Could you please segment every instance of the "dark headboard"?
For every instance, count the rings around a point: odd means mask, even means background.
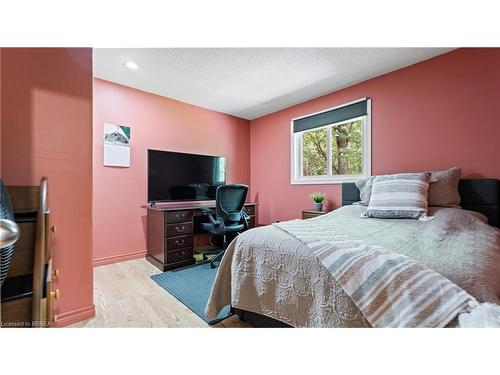
[[[459,185],[459,191],[461,198],[461,207],[465,209],[482,213],[488,218],[489,224],[500,228],[500,180],[494,179],[471,179],[469,180],[460,180]],[[349,205],[360,200],[359,191],[354,183],[342,183],[342,206]]]

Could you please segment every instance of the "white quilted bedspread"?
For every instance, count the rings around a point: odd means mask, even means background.
[[[207,316],[212,319],[223,306],[230,304],[236,307],[268,316],[282,321],[296,327],[369,327],[370,325],[356,306],[345,293],[329,272],[311,252],[305,244],[275,226],[267,226],[246,231],[230,244],[222,261],[206,309]],[[319,220],[330,225],[332,232],[345,235],[354,240],[360,240],[369,245],[377,245],[388,251],[403,254],[437,271],[477,298],[481,302],[500,303],[500,231],[484,223],[482,215],[455,208],[430,209],[430,214],[435,216],[434,220],[426,222],[404,219],[363,219],[359,217],[364,208],[359,206],[346,206],[326,215],[310,220]]]

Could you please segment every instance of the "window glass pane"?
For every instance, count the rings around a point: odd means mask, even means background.
[[[303,167],[303,176],[316,176],[327,175],[327,129],[323,128],[302,133]]]
[[[332,160],[332,175],[339,175],[362,174],[362,121],[359,120],[351,122],[332,126],[331,130]]]

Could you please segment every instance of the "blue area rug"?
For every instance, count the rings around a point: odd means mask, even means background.
[[[218,268],[211,268],[209,263],[204,263],[194,266],[166,272],[151,276],[151,279],[157,283],[205,321],[210,324],[214,324],[232,315],[230,311],[229,305],[223,308],[219,314],[214,320],[210,320],[205,316],[204,312],[215,278]]]

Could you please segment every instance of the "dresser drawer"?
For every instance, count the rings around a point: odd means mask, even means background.
[[[247,214],[251,216],[254,215],[255,215],[255,206],[245,206],[245,208],[244,208]]]
[[[191,222],[183,222],[185,223],[167,224],[166,226],[166,230],[165,230],[167,238],[168,237],[179,236],[184,234],[188,234],[192,233],[193,229],[193,223]]]
[[[250,218],[248,222],[248,225],[249,229],[254,228],[255,228],[255,216],[254,216],[250,217]]]
[[[190,221],[192,221],[193,215],[193,211],[189,210],[184,210],[186,211],[167,211],[165,214],[166,224],[176,223]]]
[[[302,213],[302,220],[304,220],[314,218],[325,214],[329,212],[323,211],[307,210],[303,210]]]
[[[192,249],[193,241],[193,237],[190,235],[186,235],[188,236],[183,236],[168,238],[165,239],[165,251],[169,251],[186,247],[191,247]]]
[[[179,249],[171,251],[167,251],[165,255],[166,255],[166,262],[169,263],[173,263],[184,260],[189,259],[193,257],[193,252],[192,248],[181,248],[183,249]]]

